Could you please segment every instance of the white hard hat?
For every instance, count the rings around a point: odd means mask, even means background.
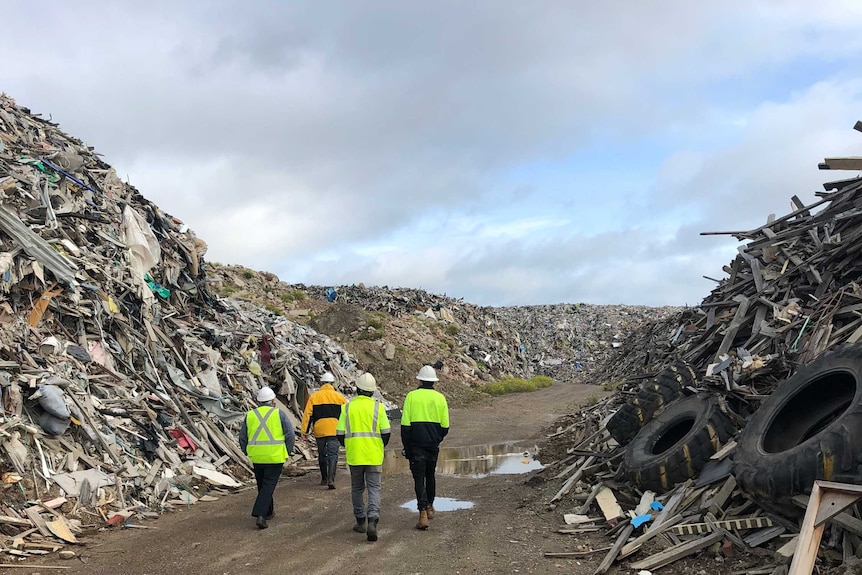
[[[416,378],[421,381],[434,382],[439,381],[434,368],[429,365],[424,365],[420,370]]]
[[[321,376],[320,381],[323,383],[331,383],[335,381],[333,374],[329,372],[326,372]]]
[[[374,377],[369,373],[364,373],[356,380],[356,387],[361,390],[370,392],[374,392],[377,388],[376,381]]]
[[[269,387],[262,387],[258,392],[256,398],[259,403],[266,403],[272,401],[276,396],[273,390]]]

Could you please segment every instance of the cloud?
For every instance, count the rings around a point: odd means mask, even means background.
[[[5,90],[35,111],[53,115],[69,132],[95,146],[150,199],[191,225],[210,244],[209,258],[273,270],[288,280],[337,284],[337,279],[427,287],[487,303],[535,303],[563,299],[670,303],[697,299],[705,290],[700,269],[728,255],[715,241],[682,235],[690,230],[756,225],[794,193],[811,189],[820,179],[813,167],[820,157],[853,148],[851,125],[859,106],[856,63],[862,51],[862,8],[852,1],[822,3],[816,11],[803,1],[698,3],[661,0],[634,3],[400,2],[390,1],[360,3],[210,2],[198,5],[158,1],[136,4],[62,3],[34,18],[29,2],[13,1],[3,11],[11,25],[0,38]],[[604,151],[586,169],[582,160],[593,147]]]

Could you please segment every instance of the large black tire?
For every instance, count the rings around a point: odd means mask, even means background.
[[[695,384],[696,378],[692,369],[686,363],[678,361],[662,371],[652,380],[643,385],[636,395],[619,409],[609,420],[606,426],[612,437],[621,445],[626,445],[635,437],[642,427],[667,406],[684,395],[684,388]]]
[[[643,427],[626,449],[624,457],[624,469],[630,480],[641,489],[664,492],[687,479],[697,477],[710,458],[735,432],[732,423],[720,410],[716,398],[708,393],[679,399]]]
[[[862,477],[862,359],[862,345],[849,345],[823,355],[780,384],[753,415],[738,437],[734,471],[740,488],[756,499],[782,503],[794,495],[809,493],[815,480],[829,480],[859,484]]]

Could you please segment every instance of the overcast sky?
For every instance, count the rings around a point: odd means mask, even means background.
[[[862,2],[805,0],[693,2],[675,0],[523,2],[490,1],[200,2],[46,2],[5,0],[2,10],[0,89],[86,142],[159,207],[185,221],[210,245],[206,259],[271,271],[287,282],[417,287],[487,305],[558,303],[696,304],[714,287],[701,276],[721,277],[738,244],[730,237],[699,236],[702,231],[751,229],[764,222],[769,213],[785,214],[794,193],[809,203],[822,182],[854,174],[816,170],[824,156],[862,155],[862,135],[851,129],[862,113]]]

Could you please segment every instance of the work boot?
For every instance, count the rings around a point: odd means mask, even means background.
[[[377,530],[378,518],[369,518],[367,528],[367,540],[373,542],[378,540]]]
[[[258,516],[256,519],[256,526],[260,529],[266,529],[268,526],[266,518],[262,516]]]
[[[329,490],[333,490],[336,489],[335,483],[331,481],[329,482],[328,483],[328,488]]]
[[[356,518],[356,523],[353,528],[353,531],[360,533],[366,533],[366,518]]]
[[[320,486],[321,484],[321,486],[326,485],[327,485],[328,481],[327,474],[327,469],[325,464],[321,462],[319,462],[319,468],[321,476]]]
[[[433,521],[435,514],[435,510],[432,504],[429,504],[426,509],[428,519]]]
[[[428,529],[429,525],[428,515],[426,510],[422,510],[419,515],[419,519],[416,525],[416,529],[424,530]]]

